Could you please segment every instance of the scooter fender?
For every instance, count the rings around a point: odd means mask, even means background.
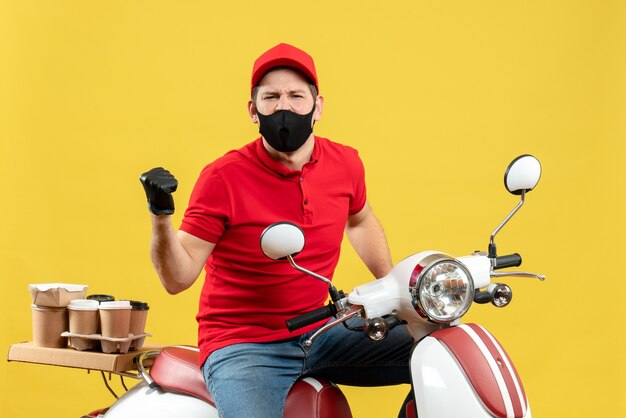
[[[416,344],[411,357],[411,375],[418,414],[419,418],[456,418],[460,417],[473,418],[493,417],[504,418],[530,418],[531,414],[527,398],[514,365],[502,347],[488,331],[476,324],[464,324],[433,332]]]
[[[150,389],[143,381],[131,389],[118,399],[116,403],[112,405],[104,415],[105,418],[120,418],[139,417],[162,418],[169,418],[178,416],[188,418],[218,418],[218,414],[216,408],[204,401],[195,397],[176,392],[164,391],[158,388],[154,389]]]

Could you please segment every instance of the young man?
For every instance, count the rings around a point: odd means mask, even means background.
[[[382,228],[367,202],[363,166],[355,149],[313,135],[313,125],[322,117],[323,103],[313,59],[305,52],[287,44],[280,44],[263,53],[254,63],[248,111],[253,123],[258,125],[261,136],[244,147],[228,153],[205,167],[194,188],[179,232],[174,231],[170,217],[174,210],[172,194],[178,184],[173,176],[161,167],[141,175],[152,215],[151,257],[163,285],[169,293],[176,294],[192,286],[204,266],[206,274],[198,312],[200,359],[208,389],[215,401],[221,417],[282,417],[283,405],[289,389],[300,376],[311,374],[326,377],[338,383],[368,385],[407,383],[409,379],[407,361],[412,342],[406,330],[398,326],[383,343],[373,343],[357,333],[338,327],[320,337],[310,349],[303,343],[323,322],[290,333],[286,328],[285,320],[323,306],[328,296],[326,284],[293,269],[288,264],[270,260],[260,251],[259,238],[266,226],[278,221],[294,222],[305,231],[307,246],[298,257],[299,264],[331,279],[338,260],[344,231],[360,257],[375,277],[383,277],[393,266]]]

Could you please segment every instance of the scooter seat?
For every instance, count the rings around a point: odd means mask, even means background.
[[[214,406],[214,402],[207,389],[198,362],[199,351],[196,347],[186,346],[170,346],[164,348],[154,360],[150,370],[151,377],[162,388],[184,393],[201,399]],[[336,385],[323,379],[307,377],[298,380],[289,393],[285,405],[284,418],[353,418],[344,395]]]
[[[158,356],[155,358],[150,370],[150,376],[160,387],[180,392],[197,397],[213,405],[214,402],[206,387],[201,371],[198,366],[198,361],[199,351],[197,347],[185,346],[169,346],[162,349]]]

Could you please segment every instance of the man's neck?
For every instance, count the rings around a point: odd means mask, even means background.
[[[291,170],[297,171],[301,171],[304,165],[311,160],[311,158],[315,144],[315,139],[313,133],[301,147],[295,151],[291,152],[281,152],[277,151],[270,146],[264,138],[263,143],[264,147],[272,159],[281,163]]]

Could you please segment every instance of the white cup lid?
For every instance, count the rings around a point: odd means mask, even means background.
[[[132,309],[130,302],[131,301],[125,300],[121,300],[119,301],[108,301],[100,302],[99,305],[99,309]]]
[[[98,310],[99,306],[99,302],[97,300],[83,299],[73,299],[68,306],[68,309],[73,310]]]

